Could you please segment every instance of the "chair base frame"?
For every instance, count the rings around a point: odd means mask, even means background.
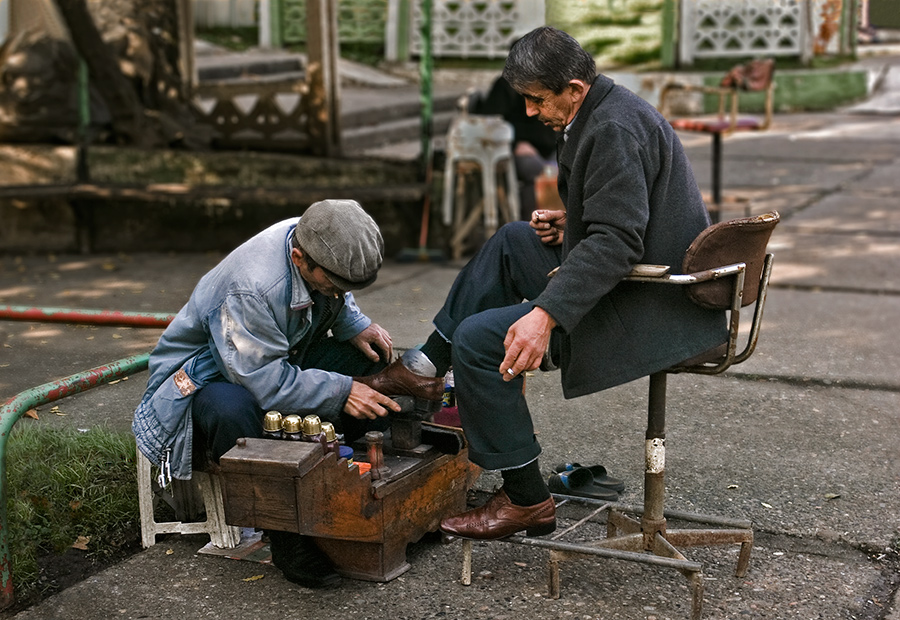
[[[650,401],[648,405],[648,423],[645,449],[644,504],[639,506],[557,494],[553,495],[558,507],[568,503],[596,505],[597,509],[575,524],[548,539],[511,536],[501,541],[550,549],[548,584],[548,596],[555,599],[560,598],[560,565],[562,561],[590,556],[635,562],[679,571],[691,582],[691,620],[700,620],[702,613],[703,577],[701,564],[688,559],[678,548],[728,544],[741,544],[735,575],[740,578],[747,574],[754,538],[751,521],[664,509],[665,398],[667,371],[650,375]],[[571,543],[558,540],[601,513],[608,512],[606,538],[582,543]],[[463,568],[461,580],[464,585],[471,585],[472,540],[463,540]],[[667,529],[667,519],[717,526],[709,529]],[[635,518],[628,514],[640,515]]]

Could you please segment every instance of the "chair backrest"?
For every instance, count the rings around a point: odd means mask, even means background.
[[[760,91],[768,89],[772,82],[774,74],[775,61],[771,58],[753,60],[733,67],[720,82],[720,86],[728,88],[735,88],[747,91]]]
[[[682,267],[682,273],[688,274],[738,263],[746,263],[742,306],[748,306],[756,301],[762,271],[766,254],[766,248],[773,229],[780,220],[780,215],[774,211],[761,215],[736,219],[715,224],[702,231],[687,250]],[[692,301],[703,307],[715,309],[726,309],[731,307],[732,297],[732,284],[726,280],[711,280],[686,287],[686,292]]]

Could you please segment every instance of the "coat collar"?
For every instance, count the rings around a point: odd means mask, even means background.
[[[576,147],[585,126],[594,109],[598,107],[616,84],[613,80],[599,73],[592,84],[569,130],[567,138],[564,142],[560,134],[559,143],[560,148],[559,155],[559,163],[570,168],[575,157]]]

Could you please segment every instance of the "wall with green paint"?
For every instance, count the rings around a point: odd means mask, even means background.
[[[774,107],[776,112],[813,111],[830,110],[863,98],[868,94],[867,82],[869,77],[864,70],[805,70],[776,72],[775,78]],[[739,98],[741,111],[751,113],[762,113],[764,109],[764,93],[742,93]],[[715,113],[718,109],[718,98],[708,94],[704,99],[704,109],[706,113]],[[704,85],[717,86],[722,75],[704,77]]]

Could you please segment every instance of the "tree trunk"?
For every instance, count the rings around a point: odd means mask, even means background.
[[[73,43],[77,51],[87,64],[92,83],[98,90],[108,106],[114,132],[119,139],[129,144],[145,147],[158,143],[148,125],[143,106],[134,88],[121,72],[117,61],[103,40],[86,5],[85,0],[55,0],[68,29]]]

